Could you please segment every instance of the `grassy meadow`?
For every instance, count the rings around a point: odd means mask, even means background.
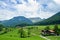
[[[18,30],[21,28],[16,27],[18,28],[11,28],[10,27],[11,31],[8,31],[8,32],[4,34],[0,34],[0,40],[46,40],[50,39],[48,40],[60,40],[60,36],[44,36],[47,37],[45,38],[44,38],[40,36],[41,34],[40,35],[41,31],[42,30],[46,27],[46,25],[44,26],[28,26],[24,27],[24,30],[27,37],[27,33],[28,29],[26,28],[33,27],[33,29],[31,29],[31,33],[30,37],[22,38],[20,38],[20,33],[19,35]],[[50,28],[53,29],[54,27],[54,25],[50,25]],[[58,26],[60,29],[60,24]],[[4,30],[3,29],[3,31],[4,31]],[[1,32],[0,31],[0,33],[1,33]],[[47,39],[46,38],[47,38],[49,38]]]

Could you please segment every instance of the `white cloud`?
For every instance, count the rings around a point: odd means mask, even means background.
[[[43,19],[44,18],[48,18],[55,14],[55,13],[50,12],[46,12],[40,11],[42,12],[38,15]]]
[[[16,17],[15,12],[13,12],[6,10],[0,10],[0,20],[8,20],[14,17],[15,15]]]
[[[1,6],[5,9],[0,9],[0,20],[9,19],[10,19],[16,16],[24,16],[28,18],[31,17],[35,17],[48,18],[55,14],[56,12],[60,11],[60,1],[56,0],[37,0],[39,1],[35,0],[37,1],[32,0],[28,0],[28,2],[26,2],[23,0],[16,0],[18,1],[14,0],[10,0],[10,3],[9,0],[7,2],[7,0],[4,2],[5,1],[0,1],[0,6],[1,4],[0,8]],[[18,4],[17,1],[21,2],[23,4]],[[12,4],[13,4],[13,5],[12,6]],[[58,5],[57,6],[57,4],[58,4]]]
[[[53,0],[58,4],[60,4],[60,0]]]
[[[29,3],[27,4],[24,3],[20,5],[19,4],[15,6],[18,11],[27,11],[34,12],[38,10],[38,4],[34,2],[29,0]],[[32,3],[32,4],[31,5],[31,3]]]

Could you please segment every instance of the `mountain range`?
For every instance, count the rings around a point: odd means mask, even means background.
[[[9,20],[5,20],[1,22],[3,25],[8,26],[15,26],[16,25],[25,23],[26,24],[32,24],[32,21],[27,18],[26,18],[23,16],[17,16],[19,17],[15,17]]]
[[[6,26],[13,26],[21,24],[29,24],[30,25],[34,23],[36,25],[43,25],[56,24],[60,24],[60,12],[57,13],[49,18],[47,19],[42,19],[38,17],[34,18],[26,18],[23,16],[18,16],[13,18],[9,20],[0,21],[0,24],[2,24]]]
[[[42,21],[36,23],[34,24],[43,25],[54,24],[60,24],[60,12],[57,13],[51,17]]]

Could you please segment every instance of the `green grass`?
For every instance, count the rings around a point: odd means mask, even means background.
[[[52,40],[60,40],[60,36],[45,36],[48,38]],[[41,30],[45,28],[47,26],[40,26],[39,29]],[[54,27],[54,25],[50,25],[50,29],[53,29]],[[58,26],[59,30],[60,28],[60,23]]]
[[[31,33],[31,37],[21,38],[20,39],[20,35],[18,33],[18,29],[20,28],[12,28],[12,31],[9,31],[8,33],[1,35],[0,36],[0,40],[46,40],[43,38],[39,37],[39,36],[41,32],[41,30],[42,30],[47,26],[26,26],[29,27],[38,27],[38,31],[37,29],[32,29]],[[45,36],[48,38],[52,40],[60,40],[60,36]],[[50,25],[50,28],[53,29],[54,27],[54,25]],[[23,29],[26,31],[27,31],[27,29]],[[32,34],[36,34],[37,35],[32,35]],[[60,24],[59,27],[60,29]]]
[[[18,29],[14,29],[14,30],[2,35],[0,35],[0,40],[43,40],[45,39],[38,37],[40,36],[33,36],[25,38],[20,38],[18,33]]]
[[[60,40],[60,36],[48,36],[47,38],[51,39],[52,40]]]

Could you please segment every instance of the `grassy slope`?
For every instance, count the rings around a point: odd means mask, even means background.
[[[2,35],[0,35],[0,40],[43,40],[45,39],[38,37],[40,36],[35,35],[37,36],[33,36],[25,38],[20,38],[18,32],[17,28],[16,30],[15,28],[14,30]]]
[[[52,40],[60,40],[60,36],[45,36],[48,38]],[[41,30],[45,28],[47,26],[40,26],[39,29]],[[54,25],[50,25],[50,28],[53,29],[54,27]],[[59,27],[60,29],[60,24],[58,25]]]
[[[48,36],[48,38],[50,38],[52,40],[60,40],[60,36]],[[54,25],[51,25],[51,27],[52,29]],[[60,29],[60,24],[59,27]]]
[[[40,37],[39,37],[41,30],[45,28],[47,26],[38,26],[38,30],[33,29],[32,32],[32,34],[36,34],[37,35],[25,38],[20,38],[18,33],[18,29],[15,29],[14,27],[13,31],[11,31],[5,34],[1,35],[0,36],[0,40],[46,40],[44,39]],[[60,40],[60,36],[45,36],[48,38],[52,40]],[[50,25],[50,28],[53,29],[54,27],[54,25]],[[60,24],[59,27],[60,29]],[[26,30],[25,29],[25,31],[26,31]]]

